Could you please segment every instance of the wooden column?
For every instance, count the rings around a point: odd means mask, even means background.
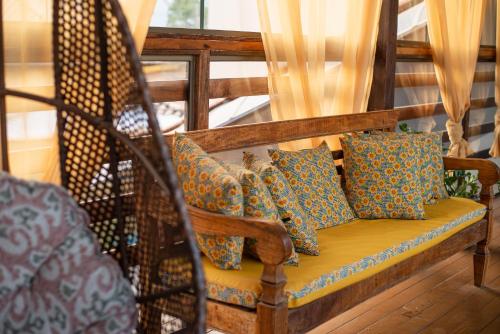
[[[471,136],[470,131],[470,107],[465,113],[463,118],[462,121],[462,125],[464,133],[463,137],[464,137],[465,140],[468,140],[470,137]]]
[[[9,172],[8,152],[7,129],[7,124],[6,115],[7,111],[6,106],[6,95],[4,94],[5,88],[5,64],[4,49],[3,26],[3,5],[4,4],[0,3],[0,92],[2,92],[0,95],[0,170],[4,171]]]
[[[377,42],[371,90],[368,105],[368,110],[392,109],[394,105],[395,73],[396,59],[397,26],[398,4],[398,0],[383,0],[380,16],[378,37]]]
[[[188,107],[188,115],[187,131],[204,129],[208,129],[209,119],[209,90],[210,68],[210,50],[200,50],[200,52],[192,57],[194,58],[190,66],[190,83]]]
[[[284,288],[286,284],[286,277],[283,268],[283,264],[275,265],[264,264],[264,270],[261,278],[262,294],[257,305],[257,318],[258,326],[257,333],[260,334],[268,333],[279,334],[286,334],[288,331],[288,303]]]

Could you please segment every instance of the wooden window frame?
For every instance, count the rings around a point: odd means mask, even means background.
[[[265,61],[265,54],[260,32],[250,32],[200,29],[166,28],[153,27],[149,29],[143,52],[143,59],[153,60],[163,60],[178,56],[189,56],[189,80],[159,82],[150,84],[153,98],[156,102],[187,100],[187,130],[208,129],[209,108],[208,103],[209,99],[222,97],[235,98],[242,96],[264,95],[268,93],[267,77],[210,79],[210,61]],[[432,52],[429,42],[397,40],[397,28],[398,0],[383,0],[375,60],[373,81],[367,110],[394,109],[394,96],[395,88],[402,87],[402,83],[410,76],[415,85],[427,85],[436,83],[436,78],[427,73],[396,73],[396,62],[432,62]],[[430,103],[411,106],[395,107],[400,113],[400,121],[436,115],[445,113],[442,103]],[[493,124],[486,124],[470,127],[468,113],[464,120],[465,138],[490,132]],[[495,46],[480,46],[478,62],[494,62],[496,54]],[[471,111],[496,106],[492,97],[484,99],[475,99],[471,101]],[[476,72],[475,82],[482,82],[494,80],[494,72]],[[487,150],[475,153],[474,157],[487,157]],[[445,133],[443,139],[448,140]]]

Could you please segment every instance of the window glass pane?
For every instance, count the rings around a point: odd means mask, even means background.
[[[149,26],[158,27],[183,28],[200,28],[200,0],[157,0],[156,6]]]
[[[210,62],[210,79],[229,78],[236,78],[259,77],[267,77],[268,72],[266,62],[264,61],[233,61],[235,62],[227,61],[220,61],[215,62]]]
[[[185,117],[187,109],[187,105],[185,99],[185,95],[188,76],[188,63],[179,61],[152,61],[148,60],[143,62],[143,67],[153,100],[161,130],[167,133],[175,131],[180,132],[185,131]]]
[[[251,31],[256,32],[260,31],[257,5],[257,1],[253,0],[205,0],[205,28],[210,29],[244,31]]]
[[[396,74],[395,107],[402,107],[422,105],[428,105],[431,110],[436,107],[433,104],[440,102],[440,94],[437,82],[433,63],[429,62],[398,62],[396,65]],[[409,117],[412,119],[404,119],[401,123],[406,123],[410,128],[416,131],[423,131],[427,132],[434,131],[445,131],[446,114],[436,114],[428,117],[415,118],[416,116]],[[409,115],[403,116],[405,118]]]
[[[481,45],[496,45],[496,16],[497,10],[496,8],[497,4],[497,0],[486,0],[486,12],[484,18],[483,29],[481,39]]]
[[[210,63],[210,79],[217,79],[218,92],[223,92],[231,97],[220,96],[209,100],[209,127],[213,128],[232,125],[270,121],[271,117],[269,105],[269,97],[267,94],[267,66],[265,61],[236,61],[232,62],[224,61]]]
[[[212,99],[210,102],[211,105],[209,115],[209,127],[214,128],[226,126],[271,121],[271,115],[268,95],[258,95],[256,96],[245,96],[232,99]]]
[[[398,62],[396,65],[396,78],[395,101],[395,107],[439,102],[439,88],[437,84],[433,62]]]
[[[148,60],[142,62],[143,68],[146,78],[148,82],[164,81],[181,80],[187,80],[188,76],[188,63],[179,61],[152,61]]]
[[[425,4],[424,0],[399,0],[397,36],[399,40],[428,41],[427,26],[427,18]]]
[[[397,35],[399,40],[407,40],[428,42],[429,40],[427,26],[427,18],[425,4],[425,0],[399,0],[398,23]],[[496,0],[486,0],[486,6],[487,6],[485,15],[481,41],[481,45],[495,45],[496,27]]]

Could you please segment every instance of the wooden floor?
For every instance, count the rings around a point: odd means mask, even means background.
[[[322,334],[379,333],[383,334],[430,333],[442,334],[449,333],[467,333],[500,334],[500,221],[493,226],[493,239],[490,245],[491,256],[487,276],[487,288],[476,288],[473,284],[472,250],[465,251],[447,259],[355,307],[310,332],[309,334]],[[212,334],[218,334],[218,331],[208,331]]]
[[[493,239],[490,245],[491,256],[487,274],[487,288],[478,289],[473,284],[472,250],[462,252],[422,272],[344,313],[310,332],[310,334],[328,333],[333,334],[364,333],[396,333],[400,334],[413,333],[467,333],[500,334],[500,221],[493,226]]]

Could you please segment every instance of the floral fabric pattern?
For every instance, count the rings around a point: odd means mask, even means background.
[[[345,136],[340,139],[344,153],[344,166],[346,174],[346,189],[349,202],[359,218],[373,219],[384,218],[417,219],[424,219],[425,215],[424,208],[423,193],[421,185],[421,171],[419,166],[420,152],[420,147],[409,138],[404,138],[400,140],[372,140],[368,138]]]
[[[74,202],[66,191],[61,188],[52,185],[18,180],[4,173],[0,174],[0,333],[130,333],[135,330],[137,319],[136,304],[132,288],[116,262],[109,256],[101,253],[97,240],[88,228],[89,219],[86,213]]]
[[[405,241],[372,255],[364,257],[358,261],[330,271],[325,273],[316,279],[297,290],[289,290],[285,287],[288,298],[288,302],[292,303],[296,300],[304,297],[314,292],[339,282],[353,275],[357,274],[381,264],[395,257],[434,239],[468,221],[484,215],[486,209],[482,208],[468,213],[441,226],[423,234],[413,239]],[[252,308],[256,308],[260,295],[255,291],[229,287],[213,282],[208,278],[207,283],[208,297],[211,299]]]
[[[423,189],[423,196],[426,204],[433,204],[435,199],[444,199],[449,198],[444,182],[444,167],[442,155],[442,136],[438,133],[426,133],[410,134],[390,132],[378,132],[371,136],[373,138],[378,138],[376,137],[399,140],[398,139],[408,137],[413,139],[420,147],[421,158],[420,162],[421,170],[421,185]]]
[[[241,166],[220,161],[221,165],[232,175],[237,179],[241,186],[243,194],[244,215],[250,217],[261,218],[275,221],[283,224],[280,219],[277,209],[267,188],[258,176],[253,172]],[[255,239],[246,238],[245,243],[248,251],[253,257],[258,258]],[[292,249],[292,253],[289,258],[285,263],[291,265],[298,265],[298,256],[294,249]]]
[[[237,180],[232,176],[217,162],[213,159],[189,138],[181,134],[176,134],[174,141],[172,156],[179,180],[186,202],[190,205],[213,212],[219,213],[230,216],[243,216],[243,195],[241,187]],[[240,269],[240,265],[243,251],[244,237],[225,237],[196,233],[196,238],[200,249],[216,267],[223,269]]]
[[[316,230],[314,228],[314,222],[307,214],[299,204],[297,197],[291,188],[288,182],[280,170],[271,164],[260,160],[253,154],[248,152],[244,152],[243,160],[245,167],[251,170],[257,174],[265,184],[271,195],[275,205],[294,245],[296,251],[302,253],[310,255],[319,255],[319,248]]]
[[[354,216],[342,189],[339,187],[338,176],[331,152],[327,145],[324,141],[321,145],[316,148],[292,152],[275,149],[269,150],[269,154],[275,166],[281,171],[288,181],[292,189],[296,194],[300,204],[307,214],[314,219],[316,229],[320,229],[342,224],[349,222]]]

